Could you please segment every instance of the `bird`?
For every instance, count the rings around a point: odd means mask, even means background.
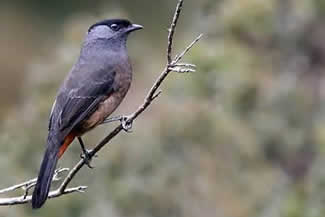
[[[99,125],[107,122],[109,116],[121,103],[129,89],[132,79],[132,68],[127,51],[126,43],[129,33],[143,28],[143,26],[136,24],[132,24],[128,19],[104,19],[90,26],[82,44],[79,57],[59,88],[50,113],[46,148],[40,168],[37,180],[32,196],[32,208],[37,209],[43,206],[48,196],[57,162],[74,139],[77,138],[81,146],[85,160],[90,160],[89,153],[85,148],[82,138],[84,134]],[[91,167],[88,161],[88,167]]]

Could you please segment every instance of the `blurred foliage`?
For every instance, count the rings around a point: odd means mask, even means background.
[[[135,122],[133,134],[121,134],[93,161],[97,169],[91,170],[84,168],[74,181],[73,185],[89,185],[87,193],[70,195],[48,201],[42,210],[33,211],[29,205],[0,208],[0,216],[67,216],[71,217],[102,216],[150,216],[154,217],[173,216],[205,216],[244,217],[248,216],[319,217],[324,216],[325,152],[324,86],[325,48],[324,0],[216,0],[185,0],[184,8],[177,31],[176,50],[180,50],[201,32],[205,33],[204,38],[184,60],[196,64],[199,70],[192,74],[172,74],[163,86],[163,94],[146,113]],[[1,101],[0,114],[0,166],[3,176],[0,186],[5,187],[36,176],[44,149],[49,112],[58,87],[78,56],[81,42],[89,25],[102,18],[125,17],[146,27],[129,38],[128,46],[134,69],[134,81],[130,91],[116,114],[125,114],[133,111],[141,102],[166,60],[165,54],[167,29],[177,0],[157,1],[142,0],[138,1],[96,1],[2,0],[0,4],[0,23],[2,30],[0,37],[0,97]],[[73,143],[58,166],[70,167],[79,160],[80,146]],[[85,136],[86,143],[90,146],[100,140],[113,126],[102,126]]]

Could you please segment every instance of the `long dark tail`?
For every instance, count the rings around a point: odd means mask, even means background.
[[[47,149],[46,149],[45,153],[40,169],[37,181],[32,197],[32,208],[35,209],[40,208],[45,202],[48,196],[52,180],[58,159],[59,148],[57,144],[52,143],[50,139],[48,139]]]

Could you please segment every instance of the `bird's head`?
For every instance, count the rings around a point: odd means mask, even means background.
[[[125,19],[108,19],[96,23],[89,27],[87,35],[88,40],[97,39],[126,39],[129,34],[130,33],[136,30],[142,29],[143,27],[142,26],[137,24],[133,24],[129,21]]]

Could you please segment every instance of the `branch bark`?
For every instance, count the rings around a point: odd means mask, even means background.
[[[131,115],[127,116],[126,122],[130,124],[151,105],[151,104],[160,94],[162,90],[158,90],[158,89],[169,74],[171,71],[183,73],[186,72],[191,72],[195,71],[195,65],[192,64],[180,63],[179,62],[186,53],[202,38],[202,33],[196,38],[180,53],[173,58],[172,59],[173,40],[177,24],[180,14],[182,10],[183,0],[179,0],[177,4],[171,24],[169,30],[167,42],[167,61],[166,65],[148,92],[142,104]],[[71,181],[78,172],[86,163],[85,159],[81,159],[69,172],[61,184],[57,189],[50,192],[48,197],[51,198],[59,197],[63,195],[72,193],[77,192],[84,192],[88,186],[80,186],[71,188],[67,188],[67,187]],[[17,190],[18,189],[25,189],[25,194],[19,197],[5,198],[0,198],[0,206],[14,205],[27,203],[31,200],[31,196],[27,195],[29,187],[35,186],[36,178],[28,181],[17,185],[12,186],[8,188],[0,190],[0,193]],[[97,152],[98,152],[105,146],[118,134],[124,129],[121,123],[94,147],[89,153],[90,158],[94,157]],[[59,173],[63,172],[58,170],[58,174]]]

